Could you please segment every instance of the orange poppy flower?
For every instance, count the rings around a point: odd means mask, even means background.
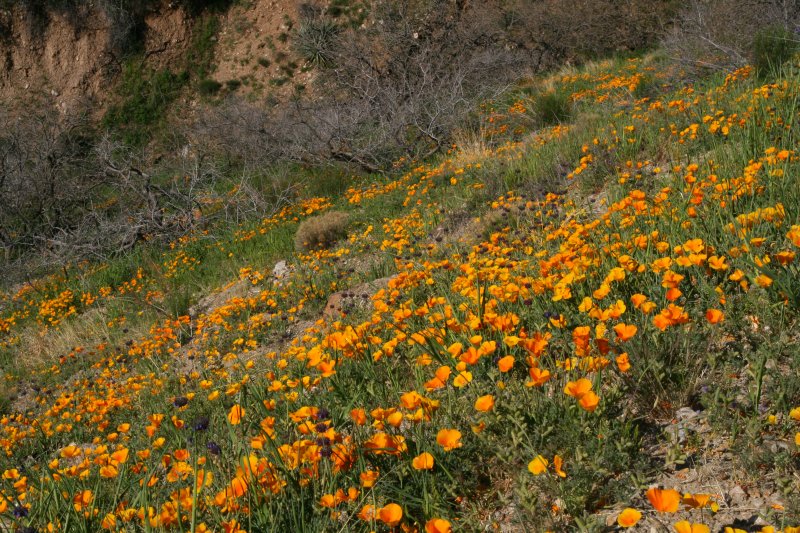
[[[366,414],[365,409],[355,408],[350,411],[350,416],[354,423],[360,426],[366,424]]]
[[[378,510],[378,518],[387,525],[391,527],[395,526],[401,521],[403,514],[402,508],[398,504],[390,503]]]
[[[373,519],[374,515],[374,505],[366,504],[357,515],[361,520],[365,521],[369,521]]]
[[[670,489],[662,489],[654,487],[646,491],[646,495],[651,504],[657,511],[662,512],[674,513],[678,510],[681,499],[681,495],[678,491]]]
[[[513,366],[515,362],[515,358],[512,356],[505,356],[498,361],[498,367],[501,373],[505,373],[509,371]]]
[[[460,441],[462,434],[461,432],[455,429],[441,429],[437,435],[437,443],[443,447],[445,451],[450,451],[463,445]]]
[[[726,262],[725,263],[726,259],[723,255],[722,257],[718,256],[711,256],[708,260],[708,264],[712,269],[717,270],[725,270],[729,268],[729,266]]]
[[[106,514],[101,522],[101,528],[108,530],[116,530],[117,523],[115,515],[111,513]],[[4,512],[1,509],[0,512]]]
[[[771,286],[773,282],[772,278],[762,273],[757,276],[754,281],[758,286],[763,288],[767,288]]]
[[[680,289],[676,288],[669,288],[666,293],[666,297],[668,301],[674,301],[681,297],[683,293]]]
[[[527,383],[528,386],[541,386],[550,379],[551,373],[547,370],[543,370],[537,367],[532,367],[529,371],[529,375],[532,381]]]
[[[627,528],[632,527],[638,523],[642,516],[641,512],[635,509],[631,508],[626,508],[619,514],[617,518],[617,522],[620,527]]]
[[[101,467],[99,472],[101,477],[108,479],[115,478],[119,472],[117,467],[112,465],[107,465],[102,467]]]
[[[624,342],[628,340],[633,337],[636,333],[638,329],[636,325],[630,325],[623,323],[619,323],[613,327],[619,341]]]
[[[230,485],[230,492],[233,497],[240,497],[247,492],[248,486],[247,482],[244,478],[240,476],[236,476],[231,480]]]
[[[425,529],[426,533],[452,533],[452,527],[450,522],[444,519],[438,518],[434,518],[427,521],[425,525]]]
[[[677,533],[710,533],[710,528],[704,524],[696,523],[691,523],[685,520],[674,524],[674,528]]]
[[[434,464],[434,458],[431,454],[427,452],[423,452],[412,460],[412,466],[417,470],[429,470],[433,468]]]
[[[715,309],[708,309],[705,314],[707,321],[711,324],[716,324],[720,322],[724,319],[724,314],[722,311]]]
[[[110,455],[110,458],[113,464],[117,465],[126,462],[128,458],[129,454],[129,450],[126,448],[121,448],[117,450]]]
[[[459,374],[455,377],[453,381],[453,385],[457,388],[461,388],[467,385],[472,381],[473,377],[472,373],[468,371],[464,370],[459,372]]]
[[[371,470],[363,472],[359,475],[361,486],[365,488],[371,488],[375,483],[379,475],[379,472]]]
[[[80,447],[72,445],[69,445],[62,449],[60,453],[60,457],[69,459],[77,457],[81,455],[82,451]]]
[[[564,478],[568,475],[564,472],[562,468],[563,464],[563,459],[559,455],[555,455],[553,461],[553,465],[555,473],[560,477]]]
[[[533,460],[528,463],[528,469],[533,475],[537,476],[545,472],[549,464],[546,458],[541,455],[537,455]]]
[[[319,502],[322,507],[331,508],[335,507],[337,503],[334,494],[326,494],[321,497]]]
[[[186,449],[180,449],[175,451],[173,454],[176,460],[181,461],[186,461],[189,459],[190,455],[189,451]]]
[[[627,353],[623,353],[617,356],[615,360],[620,371],[624,373],[628,371],[631,367],[629,360],[629,357]]]
[[[579,399],[579,403],[582,408],[589,412],[593,412],[597,407],[599,403],[600,398],[593,391],[589,391]]]
[[[237,405],[232,406],[227,416],[229,421],[231,425],[237,425],[241,423],[241,421],[245,414],[245,410],[237,404]]]
[[[711,496],[710,494],[691,494],[687,493],[683,495],[682,500],[683,504],[689,507],[694,508],[701,508],[706,506],[712,503]]]
[[[486,412],[491,411],[494,406],[494,397],[491,395],[486,395],[478,398],[475,402],[474,406],[476,410],[482,412]]]
[[[582,378],[574,382],[570,381],[566,384],[564,390],[565,394],[573,397],[579,399],[591,390],[592,386],[592,382],[586,378]]]

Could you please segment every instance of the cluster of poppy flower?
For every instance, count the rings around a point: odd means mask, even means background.
[[[606,412],[606,394],[640,364],[643,345],[660,336],[712,334],[725,322],[728,300],[755,289],[782,303],[800,239],[800,226],[787,224],[787,207],[772,199],[788,170],[796,170],[798,156],[792,150],[767,147],[736,176],[717,176],[712,163],[674,165],[668,179],[649,162],[625,161],[618,170],[620,188],[599,213],[587,213],[563,195],[524,196],[510,191],[491,201],[487,209],[521,220],[481,239],[454,243],[431,240],[448,191],[464,191],[481,184],[455,158],[416,167],[393,181],[346,191],[344,202],[355,207],[394,200],[406,211],[351,235],[338,249],[298,254],[296,268],[279,281],[251,266],[238,275],[258,292],[233,298],[197,317],[162,320],[123,349],[99,346],[91,371],[38,395],[36,411],[0,417],[1,460],[0,518],[49,530],[68,529],[72,520],[117,532],[132,524],[142,528],[237,532],[255,527],[262,507],[291,508],[298,495],[313,494],[313,516],[348,527],[447,532],[459,526],[462,495],[438,488],[488,433],[502,430],[498,410],[523,397],[551,402],[572,415],[565,423],[591,423]],[[736,82],[749,79],[745,71],[703,96],[682,89],[682,103],[638,101],[624,118],[632,124],[613,124],[576,154],[571,180],[579,180],[610,153],[639,147],[636,132],[659,120],[676,124],[662,131],[668,141],[682,146],[747,126],[754,111],[715,111],[722,106],[769,104],[792,93],[792,87],[774,84],[767,90],[743,91]],[[288,344],[281,335],[326,295],[368,274],[338,275],[343,257],[382,253],[395,272],[361,314],[307,322]],[[610,106],[631,92],[646,74],[632,61],[621,71],[564,78],[561,86],[574,88],[573,98]],[[578,458],[568,450],[524,450],[520,469],[533,480],[567,481]],[[331,198],[311,198],[235,235],[243,243],[333,206]],[[644,495],[655,513],[675,513],[680,507],[716,510],[713,496],[652,487]],[[532,138],[531,144],[507,143],[481,155],[511,162],[572,132],[560,125]],[[177,244],[164,261],[165,273],[202,264],[184,249],[189,240]],[[62,291],[36,306],[52,325],[70,310]],[[631,527],[651,510],[627,508],[616,519],[621,528]],[[400,482],[418,483],[425,494],[403,502]],[[709,530],[703,524],[681,521],[673,525],[678,533]],[[724,221],[719,231],[702,233],[705,219]],[[29,453],[45,459],[39,466],[18,467]],[[515,102],[509,114],[522,113],[525,107]],[[782,130],[786,122],[774,117],[773,127]],[[686,124],[701,115],[712,119]]]

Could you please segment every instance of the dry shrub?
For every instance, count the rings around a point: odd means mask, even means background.
[[[348,214],[337,211],[330,211],[321,215],[310,218],[301,223],[295,236],[295,248],[299,251],[305,251],[328,247],[340,239],[346,236],[346,229],[348,221]]]
[[[692,66],[707,69],[731,70],[759,58],[759,49],[753,55],[755,37],[766,28],[779,28],[788,35],[800,28],[797,21],[800,16],[800,3],[796,0],[692,0],[685,3],[674,24],[672,31],[664,41],[664,47],[670,55]],[[761,51],[765,48],[762,42]],[[768,60],[775,59],[771,55]]]

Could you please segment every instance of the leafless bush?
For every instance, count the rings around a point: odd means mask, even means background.
[[[337,241],[346,236],[346,229],[349,216],[345,213],[337,211],[330,211],[320,215],[312,217],[302,222],[298,228],[295,238],[295,248],[299,251],[306,251],[321,248],[329,247]]]
[[[681,11],[671,32],[664,40],[665,47],[672,56],[690,65],[705,68],[726,70],[739,67],[750,61],[754,37],[760,29],[770,26],[779,26],[791,31],[800,30],[800,3],[796,0],[690,0]]]
[[[63,116],[42,106],[37,113],[13,116],[8,112],[0,118],[0,221],[0,244],[4,253],[0,257],[4,270],[10,272],[15,264],[26,267],[36,263],[45,268],[89,258],[101,260],[113,255],[126,253],[142,241],[169,241],[199,229],[238,223],[273,213],[292,199],[297,184],[268,177],[256,184],[250,175],[231,176],[220,171],[214,159],[206,155],[205,149],[186,146],[175,155],[156,159],[144,149],[135,150],[109,136],[95,138],[90,135],[84,115]]]
[[[534,2],[526,0],[517,0],[509,3],[504,13],[506,32],[510,41],[527,53],[528,61],[538,69],[549,69],[568,62],[577,62],[621,51],[626,52],[643,49],[657,42],[669,26],[680,2],[673,0],[546,0]]]
[[[93,165],[88,121],[85,114],[79,113],[67,116],[59,116],[58,112],[33,102],[23,113],[16,112],[10,107],[3,107],[0,117],[0,245],[3,249],[5,259],[9,260],[14,250],[36,246],[59,233],[73,228],[81,212],[91,210],[91,193],[100,183],[91,169]]]
[[[450,144],[452,134],[482,102],[494,98],[522,76],[569,61],[623,49],[637,49],[656,40],[672,13],[675,0],[548,0],[537,2],[471,3],[436,0],[423,1],[403,0],[394,2],[376,2],[367,21],[359,27],[341,26],[334,31],[322,12],[312,11],[299,26],[298,34],[310,33],[312,37],[299,42],[309,66],[317,66],[317,76],[306,94],[281,107],[265,108],[232,96],[224,106],[202,118],[199,130],[239,158],[251,160],[254,153],[264,158],[287,159],[312,163],[346,162],[371,172],[379,171],[398,158],[422,159]]]
[[[439,0],[421,3],[407,0],[399,2],[382,2],[375,5],[370,22],[359,28],[345,26],[332,31],[329,23],[316,19],[307,23],[327,28],[321,57],[308,49],[306,58],[319,68],[315,82],[306,98],[297,98],[287,105],[266,110],[243,100],[230,100],[223,107],[201,119],[197,129],[210,142],[249,162],[256,153],[262,158],[285,159],[310,163],[343,162],[356,165],[370,172],[379,171],[397,157],[424,158],[446,145],[455,126],[482,101],[494,97],[527,68],[518,52],[503,39],[500,25],[501,13],[495,9],[466,9],[456,3]]]

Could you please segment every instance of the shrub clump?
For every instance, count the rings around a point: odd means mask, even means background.
[[[761,76],[778,73],[782,65],[792,58],[798,49],[798,44],[797,36],[785,28],[777,26],[760,29],[756,34],[753,43],[753,62],[757,73]]]
[[[551,91],[540,94],[534,101],[534,112],[538,121],[543,125],[556,125],[568,121],[572,114],[572,106],[568,95],[564,93],[556,91]]]
[[[340,31],[335,22],[327,19],[318,19],[308,21],[299,28],[296,35],[296,51],[309,65],[317,67],[329,67],[333,65],[336,42]]]
[[[206,96],[212,96],[218,93],[222,87],[221,83],[215,80],[211,79],[204,79],[199,82],[198,86],[198,90],[201,95]]]
[[[295,236],[295,248],[299,251],[305,251],[328,247],[340,239],[346,236],[346,229],[348,221],[348,216],[345,212],[331,211],[321,215],[310,218],[301,223]]]

